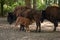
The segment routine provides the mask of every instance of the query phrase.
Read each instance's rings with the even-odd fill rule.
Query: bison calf
[[[26,28],[26,32],[30,32],[29,27],[29,26],[31,23],[31,21],[27,18],[19,16],[16,21],[15,27],[19,24],[21,24],[25,26]]]

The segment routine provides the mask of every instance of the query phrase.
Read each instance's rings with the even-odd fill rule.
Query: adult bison
[[[15,14],[14,16],[14,12],[8,12],[7,21],[10,25],[11,24],[17,20],[17,18]],[[24,31],[22,30],[24,30],[24,25],[20,24],[20,30]]]
[[[43,23],[44,19],[46,19],[53,23],[54,25],[54,30],[52,31],[56,31],[56,27],[58,26],[58,22],[60,21],[60,7],[54,6],[49,6],[44,10],[42,12],[42,20],[41,20]]]
[[[31,8],[25,7],[16,7],[14,11],[14,16],[15,14],[17,18],[20,16],[26,18],[27,18],[32,22],[33,19],[36,23],[36,27],[37,25],[36,31],[41,31],[40,24],[41,26],[40,21],[41,15],[41,11],[36,10]]]

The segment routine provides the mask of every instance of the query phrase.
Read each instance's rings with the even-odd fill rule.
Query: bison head
[[[12,13],[14,12],[8,12],[7,20],[9,24],[11,24],[15,21],[17,17]]]
[[[42,24],[43,22],[44,21],[46,17],[45,18],[46,14],[45,10],[42,10],[41,22]]]

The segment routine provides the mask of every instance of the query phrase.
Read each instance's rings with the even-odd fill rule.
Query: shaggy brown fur
[[[15,13],[17,17],[20,13],[21,13],[27,10],[27,9],[31,9],[29,7],[25,6],[17,6],[16,8],[15,6],[14,15]]]
[[[44,15],[44,19],[46,19],[53,23],[54,25],[54,30],[52,31],[56,31],[56,27],[58,26],[58,22],[60,21],[60,7],[54,6],[48,6],[45,11],[46,12],[41,13]]]

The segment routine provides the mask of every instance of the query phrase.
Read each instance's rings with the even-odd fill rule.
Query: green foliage
[[[42,5],[38,7],[38,10],[43,10],[47,7],[46,6],[42,4]]]
[[[13,11],[15,7],[17,4],[18,3],[15,3],[11,5],[12,6],[5,4],[4,5],[4,14],[6,14],[8,12]]]
[[[38,10],[42,10],[46,8],[46,6],[45,1],[39,0],[37,2],[37,8]]]
[[[13,11],[16,6],[23,5],[24,7],[25,3],[24,0],[17,0],[17,2],[15,2],[12,0],[5,0],[4,9],[4,14],[6,14],[8,12]],[[44,9],[45,8],[45,4],[40,1],[42,0],[37,0],[37,9],[40,10]]]
[[[4,11],[8,12],[6,11],[10,12],[8,11],[13,11],[15,7],[20,5],[24,5],[24,1],[22,4],[22,1],[18,0],[17,2],[13,2],[12,0],[8,0],[4,1],[6,2],[4,5]]]
[[[23,5],[24,6],[25,5],[25,1],[23,0],[18,0],[19,5]]]
[[[25,6],[25,4],[24,0],[4,0],[4,6],[3,4],[4,9],[2,10],[4,10],[4,14],[6,14],[8,12],[13,11],[15,7],[20,5]],[[43,0],[37,0],[36,3],[36,5],[38,10],[42,10],[46,8],[46,5],[49,5],[51,2],[53,5],[54,0],[49,0],[51,1],[47,0],[49,1]],[[0,12],[1,10],[1,0],[0,1]],[[31,2],[31,3],[33,7],[33,2]]]

